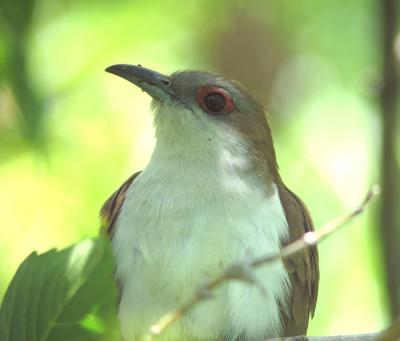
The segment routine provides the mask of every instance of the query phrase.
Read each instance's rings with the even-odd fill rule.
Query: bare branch
[[[371,333],[367,334],[359,334],[349,335],[327,336],[323,337],[319,336],[301,336],[287,337],[270,339],[267,341],[377,341],[378,336],[379,338],[380,333]],[[391,341],[395,340],[391,339]]]
[[[383,331],[377,339],[376,341],[388,341],[399,340],[400,338],[400,317],[399,317],[384,331]]]
[[[281,249],[279,253],[258,258],[251,260],[246,260],[232,264],[217,276],[204,282],[197,290],[191,299],[176,309],[166,314],[155,324],[150,327],[149,334],[154,336],[159,335],[165,331],[169,326],[181,318],[199,302],[203,300],[208,299],[212,296],[212,291],[227,281],[232,280],[239,280],[247,282],[263,288],[262,284],[258,283],[257,278],[254,273],[253,269],[262,266],[273,263],[277,261],[286,261],[301,251],[311,247],[337,230],[354,219],[354,218],[362,213],[367,205],[374,196],[379,193],[379,188],[376,184],[368,192],[365,198],[359,206],[348,214],[340,216],[327,223],[317,231],[308,232],[301,238]],[[320,338],[314,340],[324,340]],[[285,340],[291,340],[286,338]]]

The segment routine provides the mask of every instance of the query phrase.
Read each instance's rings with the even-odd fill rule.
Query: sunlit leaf
[[[25,259],[17,271],[7,291],[0,309],[0,340],[6,341],[65,340],[110,340],[117,339],[116,324],[116,291],[112,275],[113,269],[113,260],[107,241],[100,239],[87,239],[62,251],[52,250],[40,255],[35,252]]]

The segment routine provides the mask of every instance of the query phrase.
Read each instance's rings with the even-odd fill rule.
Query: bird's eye
[[[229,92],[222,88],[215,86],[204,86],[200,87],[197,93],[197,101],[200,106],[208,113],[214,115],[225,114],[230,112],[234,109],[234,104]]]
[[[221,94],[217,92],[213,92],[208,94],[204,97],[204,103],[208,110],[212,112],[221,112],[224,108],[226,104],[225,97]]]

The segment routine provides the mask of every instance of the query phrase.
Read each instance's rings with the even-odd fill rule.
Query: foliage
[[[39,255],[35,252],[28,256],[20,266],[11,283],[4,298],[0,311],[0,339],[4,341],[22,341],[103,340],[110,340],[117,339],[116,327],[116,291],[112,275],[113,263],[108,244],[103,238],[86,240],[60,251],[52,250]]]

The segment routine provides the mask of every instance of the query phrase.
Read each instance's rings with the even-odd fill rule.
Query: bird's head
[[[237,155],[250,161],[258,171],[270,174],[276,181],[279,177],[276,160],[270,128],[263,108],[245,88],[235,81],[228,80],[216,74],[200,71],[179,71],[167,76],[138,65],[117,64],[107,68],[106,71],[126,79],[139,87],[153,98],[153,106],[155,114],[155,124],[157,145],[163,144],[164,148],[179,149],[181,153],[185,151],[194,154],[198,151],[213,152],[220,150],[227,150],[233,155]]]

